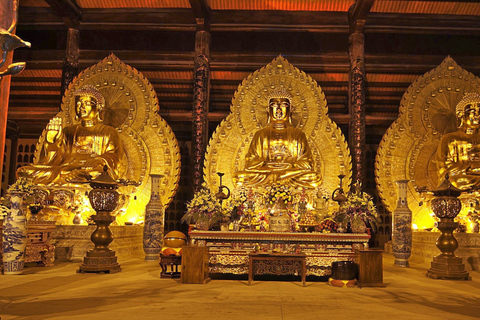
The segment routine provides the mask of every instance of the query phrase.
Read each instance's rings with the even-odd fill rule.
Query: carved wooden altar
[[[331,274],[331,264],[335,261],[355,261],[355,250],[361,250],[367,248],[370,235],[366,234],[338,233],[295,233],[273,232],[232,232],[202,231],[194,230],[189,233],[191,241],[200,246],[208,246],[210,255],[209,260],[209,273],[226,274],[248,274],[249,256],[256,246],[260,246],[260,251],[274,252],[289,252],[300,251],[306,254],[306,261],[307,275],[324,276]]]
[[[41,222],[29,221],[28,226],[27,243],[25,257],[25,262],[36,262],[40,266],[52,266],[55,259],[55,247],[53,243],[52,235],[55,230],[55,223],[43,221]]]
[[[306,284],[306,256],[304,253],[294,254],[290,254],[274,253],[270,254],[256,253],[249,253],[249,285],[250,285],[255,274],[290,275],[301,275],[301,280],[304,287]]]

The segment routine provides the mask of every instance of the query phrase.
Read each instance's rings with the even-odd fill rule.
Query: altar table
[[[209,270],[211,274],[249,274],[249,254],[256,249],[260,251],[279,252],[303,252],[306,256],[306,274],[316,276],[326,276],[331,274],[331,263],[337,261],[355,261],[355,250],[367,249],[370,235],[366,234],[341,233],[275,232],[262,232],[206,231],[194,230],[189,232],[190,241],[199,246],[205,246],[209,248]]]
[[[292,275],[300,273],[303,286],[306,286],[306,255],[303,253],[293,254],[271,253],[249,253],[249,286],[253,280],[254,274]]]

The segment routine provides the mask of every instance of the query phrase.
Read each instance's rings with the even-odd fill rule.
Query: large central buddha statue
[[[444,135],[437,150],[437,165],[441,183],[444,179],[448,173],[450,182],[456,187],[464,190],[469,189],[476,189],[480,188],[480,135],[479,131],[480,127],[480,94],[476,93],[467,93],[461,101],[456,105],[456,114],[458,126],[458,131],[452,132]]]
[[[62,118],[58,117],[51,120],[47,126],[40,152],[37,160],[34,164],[19,168],[17,176],[26,176],[32,178],[34,184],[41,185],[67,185],[75,181],[85,181],[100,175],[103,171],[103,166],[107,166],[109,172],[114,178],[118,178],[118,171],[124,155],[122,144],[116,129],[108,125],[103,124],[102,116],[105,105],[105,99],[95,87],[90,85],[85,85],[74,93],[76,118],[80,123],[62,128]]]
[[[268,99],[268,118],[266,127],[256,132],[252,140],[245,158],[245,167],[243,171],[237,172],[238,183],[247,186],[267,186],[275,183],[287,185],[293,187],[304,187],[310,189],[315,188],[321,181],[320,175],[314,171],[314,160],[305,133],[292,125],[291,95],[282,88],[273,92]]]

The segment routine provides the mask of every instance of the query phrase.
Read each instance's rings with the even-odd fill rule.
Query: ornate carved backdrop
[[[244,160],[255,131],[265,126],[267,122],[268,95],[278,87],[284,87],[293,97],[292,105],[293,109],[292,124],[303,130],[306,135],[314,156],[316,171],[322,174],[322,186],[331,192],[338,187],[339,181],[338,177],[340,173],[345,174],[344,187],[347,191],[351,181],[351,158],[349,148],[341,131],[337,126],[328,116],[328,109],[324,93],[315,81],[309,76],[292,65],[283,56],[278,56],[271,63],[249,75],[239,86],[232,100],[229,114],[217,128],[209,142],[205,159],[204,176],[207,186],[212,190],[216,190],[219,182],[217,172],[225,173],[222,183],[231,189],[234,187],[233,178],[236,171],[244,169]]]
[[[480,92],[480,79],[459,66],[451,57],[447,57],[438,67],[428,72],[412,83],[402,97],[398,119],[392,124],[383,137],[377,152],[375,171],[378,192],[388,210],[392,211],[396,208],[397,192],[396,181],[407,179],[412,181],[408,187],[408,202],[413,213],[413,222],[419,226],[432,227],[433,221],[430,217],[430,210],[427,204],[419,205],[423,200],[416,188],[426,187],[429,191],[438,186],[439,178],[434,157],[441,138],[444,134],[457,130],[455,108],[466,92]]]
[[[159,106],[157,96],[152,85],[140,72],[124,63],[112,54],[100,62],[81,72],[68,87],[63,98],[61,110],[56,116],[63,118],[63,126],[75,124],[74,92],[86,84],[94,85],[105,98],[106,102],[104,117],[104,123],[116,128],[123,143],[127,161],[121,177],[132,181],[141,182],[139,187],[124,187],[123,193],[129,195],[129,200],[126,206],[126,213],[119,219],[134,222],[143,221],[145,206],[150,199],[151,185],[149,174],[153,173],[163,175],[162,181],[161,198],[163,204],[167,206],[173,198],[178,185],[180,170],[180,156],[178,143],[170,127],[157,113]],[[43,142],[45,131],[41,135],[39,143]]]

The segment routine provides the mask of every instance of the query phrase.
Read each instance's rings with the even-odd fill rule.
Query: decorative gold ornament
[[[457,117],[459,117],[458,113],[459,114],[463,115],[463,114],[467,105],[475,104],[479,104],[480,102],[480,94],[475,92],[469,92],[471,93],[466,93],[462,100],[457,104],[456,109]]]
[[[90,85],[86,85],[75,91],[74,96],[91,96],[95,98],[97,103],[97,107],[99,110],[99,112],[102,112],[104,107],[105,107],[105,99],[94,86]]]
[[[291,104],[292,98],[292,97],[290,93],[288,93],[284,87],[280,87],[273,91],[269,94],[266,100],[267,102],[274,98],[284,99],[288,99]]]
[[[121,212],[117,216],[117,221],[129,221],[134,223],[143,221],[145,207],[150,198],[151,188],[150,174],[159,174],[163,176],[160,198],[165,207],[170,203],[178,186],[180,170],[180,154],[177,140],[169,125],[157,113],[159,106],[157,96],[151,84],[140,72],[124,63],[112,54],[102,61],[80,73],[72,82],[66,91],[62,101],[62,110],[55,116],[62,119],[63,128],[77,123],[75,109],[75,96],[78,90],[89,85],[95,87],[105,99],[104,104],[103,123],[113,127],[117,130],[125,152],[126,166],[118,175],[122,179],[139,182],[140,186],[133,186],[121,187],[119,192],[125,196],[120,201]],[[45,129],[36,146],[40,146],[45,142]],[[39,158],[39,147],[34,157]]]
[[[278,90],[285,91],[285,97],[291,96],[292,125],[304,132],[313,155],[314,169],[322,178],[322,187],[332,192],[338,185],[338,174],[345,174],[344,187],[348,188],[351,181],[351,159],[349,149],[342,132],[328,116],[328,109],[323,91],[312,78],[293,66],[283,56],[278,56],[271,63],[248,76],[238,88],[232,100],[231,112],[221,123],[213,134],[208,146],[205,159],[204,176],[207,186],[213,191],[218,187],[217,172],[226,173],[223,177],[224,185],[233,190],[235,177],[238,171],[244,170],[246,156],[251,142],[256,131],[266,126],[267,121],[269,97]]]
[[[408,88],[401,100],[399,117],[390,127],[384,135],[378,149],[375,168],[377,187],[380,196],[389,211],[394,211],[397,197],[395,182],[399,180],[410,180],[407,198],[413,213],[413,223],[420,227],[433,227],[433,221],[430,217],[430,210],[423,197],[417,190],[423,189],[431,190],[438,186],[440,178],[435,159],[438,146],[443,135],[457,130],[456,107],[467,92],[480,92],[480,79],[459,66],[451,57],[447,57],[439,66],[420,77]]]

